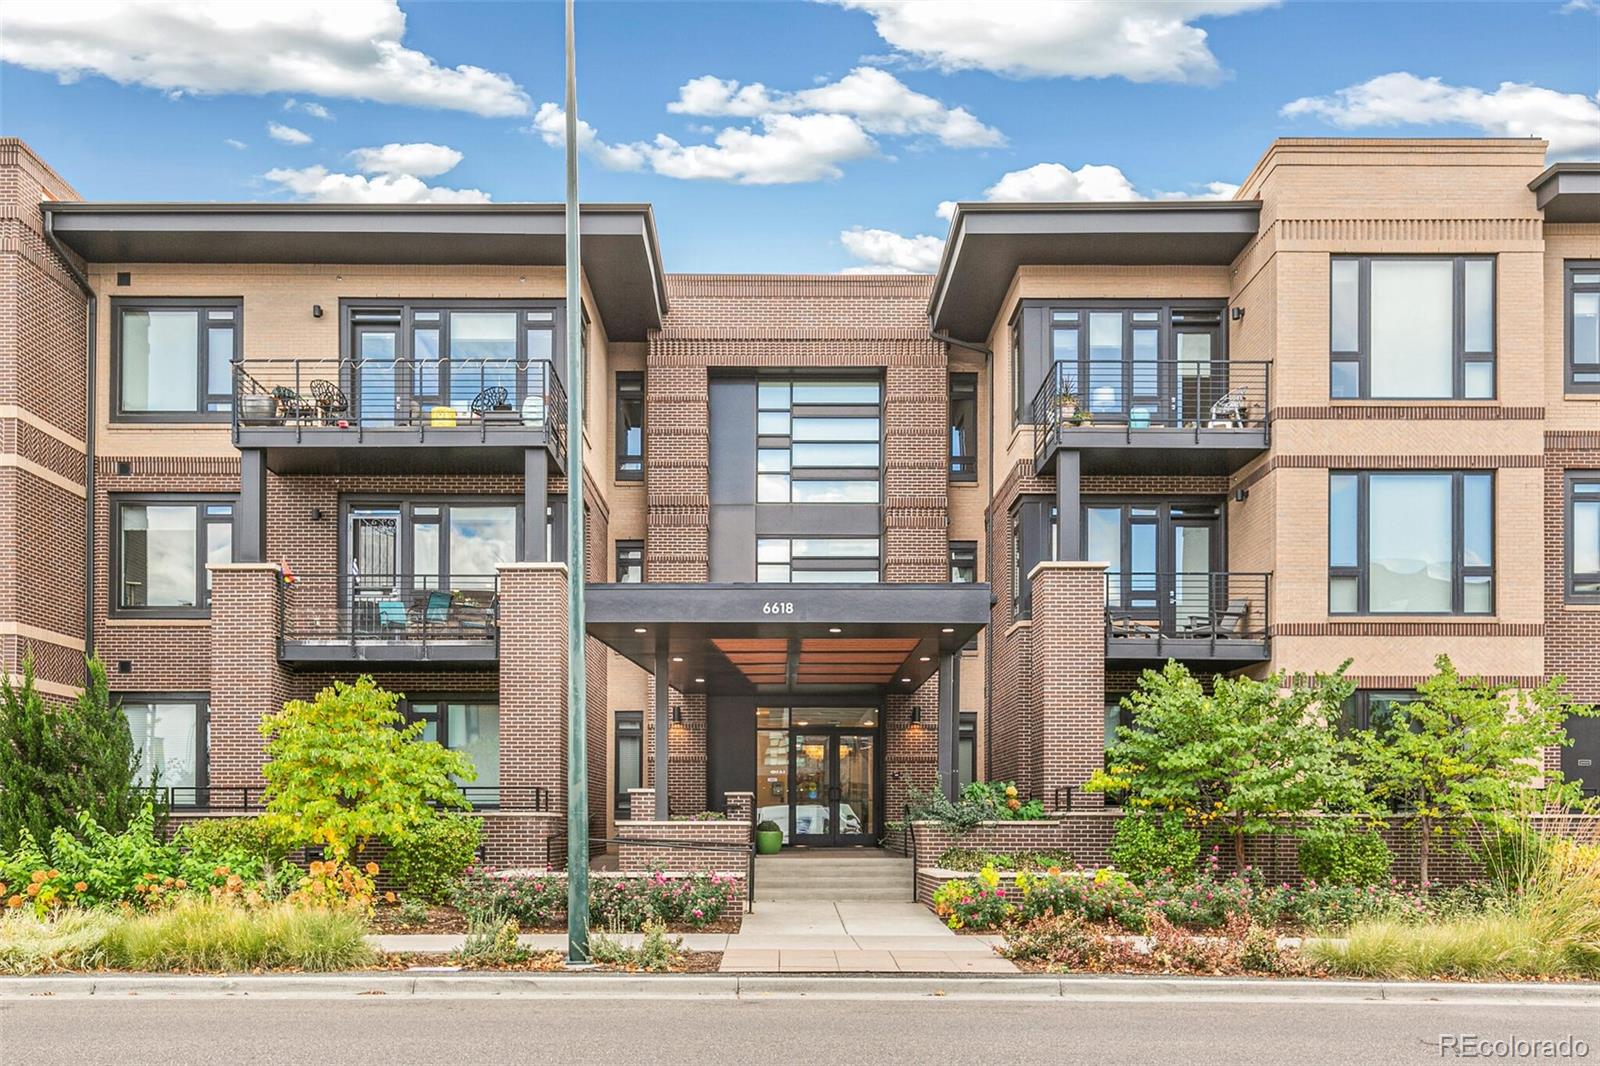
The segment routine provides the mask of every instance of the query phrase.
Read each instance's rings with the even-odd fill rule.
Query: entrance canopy
[[[914,692],[937,671],[941,655],[954,655],[989,622],[990,588],[988,584],[710,584],[628,583],[587,585],[587,632],[649,672],[656,671],[658,652],[666,652],[669,684],[681,692],[811,690],[875,687],[888,692]]]

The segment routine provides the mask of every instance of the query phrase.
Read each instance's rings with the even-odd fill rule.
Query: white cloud
[[[478,189],[457,189],[428,185],[416,176],[380,174],[372,177],[331,172],[319,165],[296,169],[279,168],[268,171],[264,176],[301,200],[317,202],[366,203],[488,203],[490,195]]]
[[[1567,0],[1560,10],[1562,15],[1584,12],[1600,14],[1600,3],[1595,0]]]
[[[714,134],[712,143],[685,145],[662,133],[652,141],[617,144],[603,142],[588,124],[579,120],[579,149],[610,169],[635,170],[646,167],[660,175],[687,180],[717,180],[752,185],[789,184],[841,177],[840,163],[876,154],[876,143],[852,117],[838,114],[760,115],[754,127],[727,127]],[[564,145],[564,113],[558,105],[546,103],[539,107],[532,128],[553,148]]]
[[[243,150],[249,146],[244,142],[234,138],[226,138],[224,141],[225,144],[237,150]]]
[[[1487,92],[1474,87],[1448,85],[1437,77],[1422,78],[1407,72],[1392,72],[1324,96],[1299,98],[1285,105],[1280,113],[1287,117],[1314,116],[1346,129],[1403,125],[1459,124],[1474,127],[1490,135],[1513,137],[1537,136],[1549,140],[1551,155],[1563,156],[1600,151],[1600,94],[1564,93],[1526,83],[1502,82],[1495,91]]]
[[[1181,200],[1221,200],[1232,199],[1240,188],[1239,184],[1217,181],[1198,184],[1190,191],[1159,191],[1155,194],[1154,199],[1166,201]]]
[[[756,118],[773,114],[840,114],[853,116],[868,133],[898,137],[931,136],[950,147],[990,147],[1005,144],[1005,136],[961,107],[948,107],[933,97],[913,91],[893,75],[876,67],[862,66],[834,82],[795,92],[772,91],[759,82],[746,85],[708,75],[693,79],[680,87],[678,100],[667,105],[670,112],[689,115]]]
[[[985,190],[985,199],[991,201],[1015,202],[1020,201],[1130,201],[1143,199],[1117,166],[1085,164],[1075,171],[1059,163],[1039,163],[1025,169],[1006,173],[996,183]]]
[[[333,121],[335,117],[331,111],[321,104],[313,101],[299,101],[292,98],[285,101],[284,106],[284,111],[299,111],[324,121]]]
[[[304,145],[312,142],[312,137],[299,129],[275,122],[269,122],[266,127],[270,137],[285,144],[296,145]]]
[[[359,148],[349,153],[358,170],[368,174],[396,175],[409,175],[420,178],[438,176],[454,168],[464,157],[460,151],[447,146],[424,142],[407,144],[391,143],[378,147]]]
[[[903,2],[899,0],[831,0],[845,7],[865,11],[872,17],[877,33],[897,50],[944,71],[979,69],[1016,77],[1121,77],[1132,81],[1213,82],[1223,76],[1221,67],[1208,45],[1206,32],[1190,23],[1202,17],[1231,15],[1270,6],[1275,0],[1001,0],[961,3]]]
[[[89,74],[178,94],[302,92],[318,96],[464,111],[490,117],[526,114],[529,97],[508,75],[469,65],[443,67],[430,56],[402,45],[407,19],[395,0],[274,0],[270,3],[172,3],[166,0],[8,0],[0,60],[55,74],[65,83]]]
[[[840,232],[840,241],[852,257],[862,261],[860,265],[850,267],[841,272],[849,274],[878,273],[931,273],[937,270],[944,242],[940,237],[925,235],[907,237],[884,229],[868,229],[859,226]]]

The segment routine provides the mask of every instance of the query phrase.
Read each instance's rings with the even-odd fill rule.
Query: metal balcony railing
[[[1218,572],[1131,572],[1109,571],[1106,576],[1106,622],[1108,642],[1208,642],[1213,645],[1228,641],[1262,642],[1268,639],[1270,610],[1270,573]]]
[[[1069,442],[1071,430],[1088,427],[1124,429],[1130,440],[1140,431],[1152,429],[1192,430],[1194,443],[1201,443],[1201,430],[1264,430],[1270,411],[1270,362],[1166,359],[1142,361],[1057,361],[1051,366],[1032,401],[1032,419],[1035,429],[1036,458],[1048,447]]]
[[[281,427],[299,430],[333,428],[356,431],[358,441],[371,431],[410,431],[425,438],[427,432],[475,430],[483,440],[495,429],[529,429],[544,432],[549,447],[564,459],[567,439],[565,390],[551,362],[493,358],[404,360],[306,358],[302,359],[249,359],[235,363],[233,416],[236,439],[239,428]]]
[[[261,786],[223,786],[196,785],[192,786],[160,786],[155,790],[156,798],[171,810],[236,811],[245,812],[262,810],[265,806],[265,789]],[[549,812],[550,808],[549,790],[541,786],[514,786],[459,784],[458,788],[462,795],[474,808],[513,811]],[[148,797],[148,789],[136,788],[133,795],[136,802]]]
[[[430,645],[494,642],[498,639],[498,575],[450,575],[448,579],[419,575],[371,574],[349,575],[296,575],[286,583],[281,635],[283,642],[324,645],[386,643],[414,643],[425,649]]]

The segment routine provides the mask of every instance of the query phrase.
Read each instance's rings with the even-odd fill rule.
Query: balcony
[[[360,663],[376,666],[492,665],[498,662],[498,575],[451,575],[446,581],[422,575],[363,574],[358,576],[299,575],[286,583],[278,656],[286,664],[313,665]]]
[[[1270,659],[1269,613],[1270,573],[1227,572],[1133,573],[1107,572],[1106,658],[1113,661],[1155,663],[1171,659],[1194,662],[1246,664]]]
[[[565,390],[552,362],[487,359],[381,360],[380,359],[245,359],[234,366],[233,441],[241,449],[263,449],[267,467],[277,473],[379,473],[384,472],[523,473],[526,448],[546,448],[556,471],[565,470],[567,439]]]
[[[1080,451],[1083,473],[1146,473],[1213,474],[1234,472],[1269,445],[1271,363],[1224,360],[1169,360],[1054,362],[1032,401],[1035,473],[1050,473],[1059,450]]]

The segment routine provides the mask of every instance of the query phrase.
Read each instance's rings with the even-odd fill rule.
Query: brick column
[[[628,821],[648,821],[654,819],[654,798],[655,794],[652,788],[627,789],[629,801],[629,816]]]
[[[1034,776],[1039,796],[1050,806],[1059,787],[1072,786],[1074,807],[1103,807],[1102,796],[1081,793],[1081,786],[1096,769],[1103,766],[1104,748],[1105,640],[1105,563],[1049,562],[1037,565],[1029,576],[1032,586],[1032,702],[1037,758]]]
[[[500,791],[508,804],[530,804],[535,788],[545,789],[558,831],[564,832],[566,801],[567,676],[567,567],[561,563],[519,563],[499,567],[499,642]]]
[[[218,790],[211,803],[219,808],[237,804],[239,797],[225,790],[242,787],[259,791],[265,784],[260,770],[265,761],[265,748],[259,725],[265,716],[279,712],[289,695],[289,683],[277,657],[283,606],[281,571],[276,564],[244,563],[209,565],[212,582],[208,784]]]

